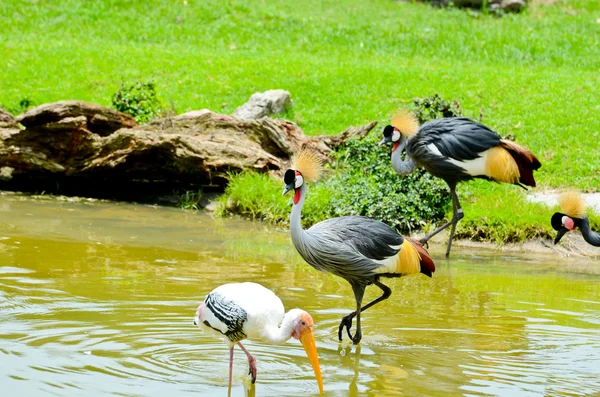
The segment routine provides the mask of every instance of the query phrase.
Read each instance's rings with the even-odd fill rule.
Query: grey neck
[[[584,217],[581,221],[579,227],[582,233],[584,240],[593,246],[600,247],[600,233],[591,231],[588,217]]]
[[[304,183],[300,188],[300,199],[297,204],[293,204],[290,219],[290,229],[292,240],[297,247],[296,242],[302,240],[304,232],[302,228],[301,219],[301,211],[305,200],[307,189]]]
[[[406,145],[406,138],[402,138],[402,140],[399,145],[397,149],[393,151],[391,156],[393,169],[399,174],[404,175],[412,173],[417,167],[416,163],[410,155],[406,152],[405,159],[402,159],[402,153]]]
[[[293,205],[290,218],[290,226],[291,238],[294,245],[300,256],[312,266],[315,267],[318,260],[312,253],[311,247],[318,243],[318,242],[313,239],[309,232],[305,231],[302,227],[301,220],[301,212],[306,195],[307,189],[305,184],[300,187],[300,199],[298,203]]]

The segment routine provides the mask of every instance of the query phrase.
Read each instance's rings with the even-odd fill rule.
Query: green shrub
[[[420,170],[406,176],[400,176],[392,170],[390,156],[390,147],[378,147],[379,131],[374,131],[362,140],[350,140],[335,151],[336,172],[327,183],[334,193],[331,200],[332,212],[334,216],[351,215],[361,215],[379,219],[403,231],[422,228],[425,224],[443,219],[445,214],[446,207],[450,201],[445,182]]]
[[[137,82],[131,85],[122,84],[121,86],[113,96],[112,101],[112,106],[119,111],[130,115],[135,118],[138,123],[145,123],[162,114],[164,110],[163,106],[157,95],[155,84],[151,82],[145,83]]]
[[[418,119],[420,124],[437,118],[446,117],[454,117],[461,116],[462,112],[458,100],[453,100],[452,102],[442,99],[437,93],[428,97],[420,98],[415,98],[413,101],[415,108],[414,112]]]

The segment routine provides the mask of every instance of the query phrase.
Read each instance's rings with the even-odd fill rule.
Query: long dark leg
[[[392,292],[390,288],[383,284],[378,280],[373,283],[378,286],[383,292],[382,296],[377,298],[361,308],[360,307],[360,312],[364,311],[376,304],[380,302],[389,298]],[[342,339],[342,335],[343,329],[345,326],[347,331],[350,339],[354,339],[350,333],[350,329],[352,325],[352,320],[357,314],[357,310],[348,315],[343,318],[338,331],[338,335],[340,342]]]
[[[456,225],[457,222],[464,217],[464,215],[460,206],[456,193],[456,184],[448,184],[451,192],[453,211],[453,215],[452,219],[418,241],[422,244],[425,244],[433,237],[448,227],[452,225]],[[452,236],[454,233],[452,231]]]
[[[247,356],[248,357],[249,367],[249,374],[251,375],[252,379],[252,384],[254,384],[256,380],[257,374],[256,360],[255,359],[250,353],[243,345],[240,341],[238,344]]]
[[[454,213],[452,226],[448,242],[446,253],[446,257],[449,257],[450,252],[453,238],[455,231],[457,223],[465,216],[461,207],[456,193],[455,186],[451,186],[451,192],[452,196]]]

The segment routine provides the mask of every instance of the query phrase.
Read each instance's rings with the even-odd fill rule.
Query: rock
[[[525,9],[527,4],[526,4],[525,0],[502,0],[500,4],[500,9],[507,12],[519,12],[524,9]]]
[[[233,114],[233,116],[241,120],[257,119],[274,114],[282,113],[292,106],[292,103],[290,93],[284,90],[271,90],[261,93],[254,93],[245,104],[237,108]]]
[[[102,136],[106,136],[121,128],[130,128],[138,125],[133,117],[110,108],[80,101],[68,100],[42,105],[31,109],[16,118],[17,120],[28,129],[41,131],[50,130],[63,127],[55,125],[67,118],[76,120],[71,120],[67,121],[80,123],[83,117],[86,123],[85,129],[93,133]]]
[[[0,108],[0,128],[4,128],[8,129],[13,128],[19,128],[18,122],[17,121],[11,114]]]
[[[13,168],[9,167],[0,167],[0,180],[9,181],[11,178],[12,180],[12,173],[14,170]]]
[[[302,147],[309,146],[326,158],[334,147],[353,137],[363,137],[375,126],[375,122],[356,128],[352,127],[337,136],[307,137],[295,123],[264,117],[258,120],[240,120],[232,116],[214,113],[208,110],[194,111],[176,117],[157,119],[148,124],[121,128],[107,135],[108,128],[98,134],[98,123],[90,122],[99,114],[81,110],[102,108],[94,105],[77,102],[77,106],[67,106],[62,103],[40,106],[36,112],[28,112],[21,118],[27,127],[23,130],[0,129],[0,190],[44,191],[61,194],[105,198],[144,199],[152,195],[161,196],[183,190],[223,191],[230,174],[246,170],[279,175],[287,168],[291,156]]]
[[[181,114],[173,118],[179,120],[184,119],[197,118],[207,113],[212,112],[208,109],[202,109],[200,110],[196,110]]]

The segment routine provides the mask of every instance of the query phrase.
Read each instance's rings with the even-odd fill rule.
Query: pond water
[[[432,280],[422,275],[385,281],[393,290],[392,298],[363,313],[363,341],[358,349],[346,341],[337,342],[337,324],[355,305],[351,290],[346,281],[315,271],[296,254],[287,233],[257,222],[214,219],[207,215],[170,208],[116,203],[89,202],[75,203],[53,199],[39,200],[7,194],[0,196],[0,390],[2,395],[39,396],[148,396],[227,396],[228,354],[226,344],[192,325],[195,311],[205,294],[224,282],[253,281],[269,287],[281,297],[287,309],[300,306],[313,315],[326,396],[551,396],[600,394],[600,263],[578,259],[563,259],[553,256],[510,254],[455,246],[448,262],[443,259],[443,246],[431,247],[438,269]],[[299,342],[294,340],[280,347],[249,341],[245,344],[258,360],[258,381],[252,388],[246,378],[247,362],[241,350],[236,350],[232,396],[269,396],[318,395],[316,381]],[[366,299],[376,298],[380,290],[369,286]]]

